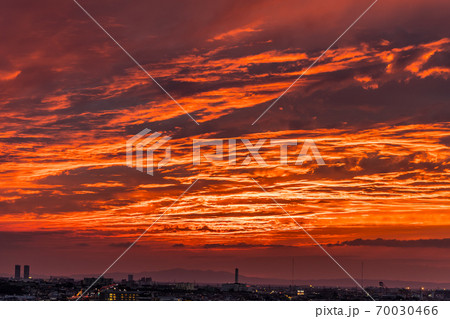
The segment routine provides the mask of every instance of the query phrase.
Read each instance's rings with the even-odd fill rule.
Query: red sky
[[[132,272],[180,267],[196,269],[231,270],[237,266],[248,276],[290,278],[291,258],[295,255],[297,279],[346,277],[251,179],[257,179],[280,204],[357,278],[362,260],[369,278],[450,282],[449,189],[450,122],[449,103],[450,46],[449,1],[379,1],[255,126],[250,124],[372,3],[368,1],[189,1],[79,1],[201,125],[197,125],[171,100],[71,1],[23,1],[10,2],[3,6],[0,75],[0,162],[0,273],[11,274],[14,264],[31,264],[34,274],[100,273],[197,178],[201,179],[112,270]],[[327,165],[321,167],[310,161],[301,166],[278,164],[274,148],[264,154],[268,166],[230,166],[223,162],[192,166],[192,140],[199,138],[267,138],[314,139]],[[170,136],[174,160],[151,176],[125,166],[125,141],[145,128]]]

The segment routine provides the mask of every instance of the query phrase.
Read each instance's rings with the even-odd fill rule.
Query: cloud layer
[[[26,255],[26,238],[44,250],[58,237],[67,249],[59,254],[81,254],[80,249],[95,251],[101,243],[117,252],[146,229],[196,177],[201,180],[142,239],[142,246],[158,250],[162,254],[178,249],[220,251],[263,249],[271,253],[312,246],[310,240],[249,177],[255,178],[304,227],[320,242],[339,249],[349,246],[448,248],[450,110],[449,106],[450,42],[447,1],[400,1],[379,3],[331,49],[254,127],[250,124],[275,100],[370,3],[363,1],[300,1],[213,1],[176,2],[172,1],[109,1],[81,3],[198,122],[198,127],[71,1],[46,1],[38,3],[23,0],[9,3],[1,25],[3,33],[0,68],[0,107],[2,114],[0,140],[0,234]],[[279,165],[277,149],[264,145],[266,166],[230,166],[226,161],[192,166],[192,140],[198,138],[246,138],[254,142],[260,138],[314,139],[327,165],[322,167],[311,161],[301,166],[292,165],[300,149],[291,148],[288,165]],[[146,127],[171,137],[172,161],[152,177],[125,166],[125,141]],[[17,256],[6,246],[0,249],[8,253],[8,265],[2,265],[7,272]],[[248,155],[242,144],[238,148],[238,164]],[[99,257],[105,265],[110,256]]]

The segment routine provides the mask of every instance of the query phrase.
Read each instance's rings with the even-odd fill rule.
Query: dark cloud
[[[445,51],[437,52],[432,55],[428,61],[424,64],[423,68],[426,69],[434,67],[445,67],[450,68],[450,50],[449,45],[445,45]]]
[[[373,246],[396,247],[427,248],[431,247],[438,248],[450,248],[450,238],[434,239],[424,239],[408,240],[386,239],[379,238],[375,239],[363,239],[359,238],[351,241],[347,241],[339,242],[335,244],[331,244],[328,246]]]
[[[443,144],[446,146],[450,147],[450,136],[448,136],[441,138],[442,145]]]
[[[223,244],[217,243],[211,244],[207,244],[200,246],[200,248],[207,249],[238,249],[257,248],[285,248],[289,247],[291,248],[296,246],[283,245],[271,244],[253,244],[241,242],[240,243],[232,244]],[[185,246],[189,248],[191,246]],[[183,247],[185,247],[184,244]]]

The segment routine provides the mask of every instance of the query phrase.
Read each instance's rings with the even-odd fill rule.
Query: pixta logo
[[[128,167],[134,167],[141,172],[145,172],[150,175],[153,175],[154,168],[153,157],[154,151],[160,148],[164,144],[172,138],[165,135],[159,139],[156,139],[163,133],[156,132],[146,137],[145,136],[152,131],[146,128],[126,141],[126,162]],[[159,162],[156,167],[160,168],[167,164],[171,158],[171,149],[170,146],[165,147],[165,158]],[[134,152],[136,156],[133,156]]]
[[[315,160],[318,165],[326,165],[313,139],[308,139],[304,140],[299,153],[295,155],[295,162],[287,159],[292,155],[288,150],[296,149],[300,142],[295,139],[260,139],[252,142],[248,139],[194,139],[192,146],[192,165],[199,165],[203,162],[225,161],[230,165],[248,166],[252,163],[262,166],[268,166],[262,155],[264,146],[272,149],[269,157],[273,159],[273,147],[277,149],[278,161],[280,165],[290,165],[291,162],[295,165],[301,165],[305,162]],[[154,169],[154,152],[159,149],[172,138],[165,136],[158,139],[162,134],[158,132],[148,135],[152,131],[149,129],[145,129],[140,132],[128,140],[126,144],[126,150],[127,166],[133,167],[142,172],[153,175]],[[157,163],[157,168],[161,168],[171,160],[171,150],[170,146],[165,146],[165,157]],[[246,155],[241,161],[238,161],[237,153]],[[215,151],[211,155],[211,148]]]

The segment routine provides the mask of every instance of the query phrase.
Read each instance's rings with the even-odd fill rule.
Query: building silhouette
[[[21,266],[19,265],[15,265],[15,273],[14,278],[16,279],[20,279]]]
[[[30,277],[30,266],[28,265],[24,265],[24,279],[29,279]]]

